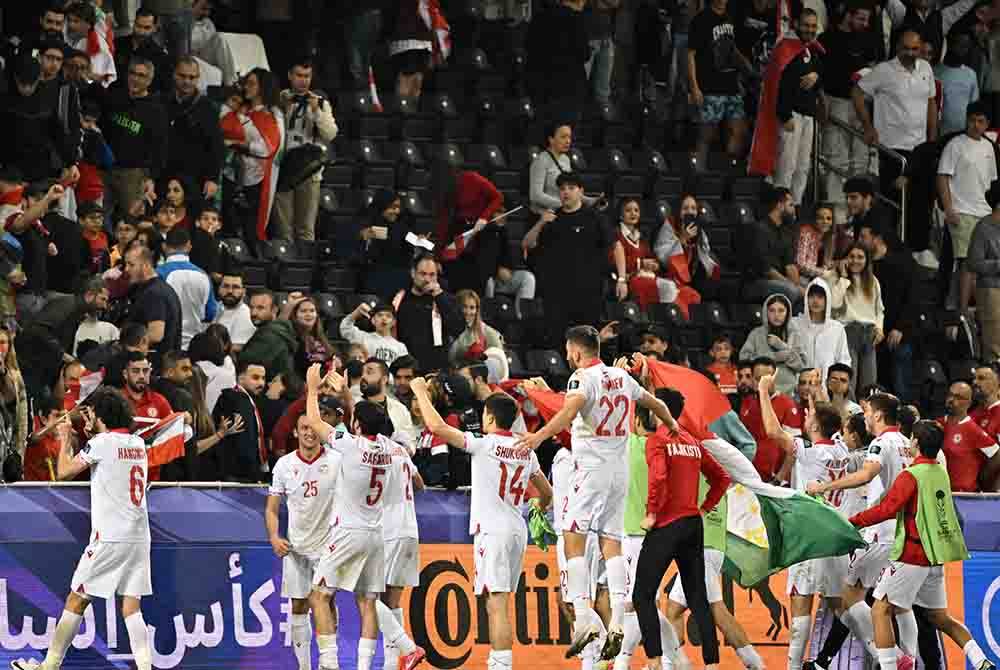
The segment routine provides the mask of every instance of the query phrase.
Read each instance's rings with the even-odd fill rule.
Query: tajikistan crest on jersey
[[[329,467],[327,464],[322,464],[319,469],[320,474],[324,474],[328,471]]]
[[[297,478],[299,475],[299,469],[297,468],[293,468],[293,477]]]
[[[953,443],[958,444],[961,442],[962,438],[961,439],[961,434],[955,434],[953,438]]]

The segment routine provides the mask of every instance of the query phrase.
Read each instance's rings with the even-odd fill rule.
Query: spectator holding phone
[[[360,253],[364,263],[362,282],[365,292],[372,293],[387,300],[408,285],[410,265],[416,248],[407,238],[419,237],[415,231],[412,219],[402,211],[399,195],[390,189],[380,189],[374,193],[371,204],[363,214],[364,220],[358,236],[362,243]]]
[[[398,358],[408,354],[408,348],[394,336],[393,331],[396,324],[395,311],[392,304],[362,301],[353,311],[342,319],[339,329],[342,337],[349,342],[363,345],[370,355],[383,361],[388,367]],[[370,319],[375,332],[368,332],[360,329],[355,322],[361,319]]]
[[[398,293],[393,301],[398,321],[397,332],[399,340],[406,345],[408,352],[421,361],[423,372],[430,372],[448,367],[449,348],[451,341],[465,330],[465,322],[458,304],[452,296],[444,292],[439,283],[439,270],[437,262],[431,254],[423,253],[414,261],[411,273],[412,283],[409,289]]]
[[[694,195],[686,194],[680,199],[679,216],[671,216],[663,224],[657,236],[654,252],[668,280],[676,286],[676,296],[673,300],[688,317],[690,305],[700,303],[705,295],[711,297],[716,292],[715,285],[720,273],[720,264],[711,249],[708,237],[701,223],[701,207]]]

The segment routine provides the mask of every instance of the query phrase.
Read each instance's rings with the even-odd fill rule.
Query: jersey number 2
[[[130,479],[129,488],[131,501],[137,507],[141,506],[144,496],[145,490],[145,486],[143,469],[140,466],[136,465],[130,469]]]
[[[371,472],[370,487],[371,491],[365,500],[369,506],[373,506],[377,504],[383,494],[384,488],[384,484],[381,478],[387,471],[382,468],[373,468]]]
[[[499,464],[500,470],[499,494],[500,500],[505,500],[507,490],[513,495],[512,505],[518,506],[524,495],[524,485],[520,480],[525,466],[518,466],[510,479],[509,488],[508,490],[508,471],[506,463],[502,462]]]
[[[628,415],[629,403],[628,397],[624,395],[618,395],[612,399],[607,396],[601,397],[600,406],[606,408],[606,412],[596,430],[597,437],[622,437],[626,436],[625,425]],[[624,409],[614,429],[614,433],[610,432],[606,426],[619,405]]]

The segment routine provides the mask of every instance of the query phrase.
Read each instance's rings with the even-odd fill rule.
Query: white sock
[[[896,649],[894,647],[886,649],[880,648],[877,651],[877,656],[879,663],[880,670],[897,670],[897,660],[898,658]]]
[[[133,656],[135,662],[138,670],[151,670],[152,666],[151,651],[149,643],[149,639],[148,630],[141,611],[131,615],[124,620],[129,638]]]
[[[376,599],[376,614],[379,627],[383,634],[384,638],[394,645],[401,655],[407,655],[411,653],[415,650],[416,646],[412,639],[407,635],[403,627],[394,615],[393,611],[380,601]]]
[[[404,610],[401,608],[396,608],[391,610],[393,615],[399,623],[399,624],[405,628],[404,619]]]
[[[871,608],[863,599],[850,607],[843,615],[842,620],[856,637],[862,642],[873,659],[879,659],[878,651],[874,643],[874,630],[871,615]]]
[[[673,626],[663,613],[657,609],[660,631],[661,641],[661,645],[663,653],[663,658],[675,662],[678,660],[680,641],[676,631]]]
[[[78,633],[82,619],[80,615],[64,610],[58,622],[43,665],[48,670],[58,670],[74,637]]]
[[[811,616],[801,616],[792,618],[790,629],[789,647],[788,656],[788,670],[801,670],[806,646],[809,640],[811,619]]]
[[[978,644],[974,639],[971,639],[963,648],[963,652],[970,662],[973,668],[978,668],[983,662],[987,660],[984,653]]]
[[[491,649],[488,655],[487,664],[487,670],[495,670],[496,666],[496,662],[494,656],[494,651]],[[386,670],[389,670],[388,665]]]
[[[336,670],[339,666],[337,638],[336,634],[323,635],[319,634],[316,637],[317,644],[319,651],[319,667],[323,670]]]
[[[627,588],[627,576],[624,558],[620,555],[606,560],[606,570],[611,606],[611,616],[609,628],[621,629],[624,622]]]
[[[898,644],[905,654],[915,657],[918,655],[918,628],[915,616],[912,610],[908,610],[896,614],[895,618],[897,623],[899,634]]]
[[[377,641],[375,639],[363,638],[359,638],[358,645],[358,670],[371,670],[376,650]]]
[[[495,670],[510,670],[513,664],[512,657],[512,650],[496,650],[491,652],[494,663]]]
[[[299,670],[311,670],[311,650],[312,632],[308,613],[304,614],[290,614],[291,635],[293,650],[299,666]]]
[[[577,632],[585,631],[591,625],[594,620],[599,618],[590,605],[589,598],[588,579],[589,575],[587,563],[584,557],[575,557],[567,560],[567,588],[574,607]]]
[[[620,654],[615,658],[614,670],[626,670],[628,667],[634,652],[641,640],[641,632],[639,628],[637,612],[624,612],[623,631],[624,635]]]
[[[735,649],[737,655],[743,663],[745,667],[754,670],[764,670],[765,666],[762,658],[752,645],[748,644],[747,646]]]

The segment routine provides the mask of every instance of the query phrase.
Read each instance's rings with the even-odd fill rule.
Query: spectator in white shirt
[[[407,347],[393,336],[393,330],[395,326],[395,311],[391,304],[383,303],[373,305],[363,300],[354,311],[344,317],[340,324],[340,333],[349,342],[362,345],[371,357],[377,358],[390,367],[396,358],[409,353]],[[371,319],[375,332],[367,332],[359,329],[355,322],[361,318]]]
[[[191,362],[202,370],[206,375],[205,394],[206,406],[209,412],[213,411],[223,391],[227,389],[232,389],[236,387],[236,375],[234,369],[225,367],[226,357],[221,341],[216,337],[208,333],[200,333],[192,338],[188,351]]]
[[[855,110],[863,126],[866,142],[871,145],[882,144],[909,159],[912,152],[919,144],[937,139],[936,87],[934,75],[929,63],[918,57],[922,47],[922,38],[915,30],[906,29],[898,37],[896,58],[880,63],[859,80],[852,94]],[[879,172],[882,192],[898,199],[897,181],[901,174],[902,164],[890,156],[880,154]],[[906,238],[918,251],[926,248],[927,231],[911,231],[908,225]],[[868,112],[865,97],[874,99],[874,121]],[[918,199],[910,198],[915,206]]]
[[[996,146],[984,134],[990,125],[989,105],[985,102],[975,102],[967,106],[965,133],[952,138],[944,148],[938,165],[937,176],[937,189],[945,214],[945,219],[951,238],[955,267],[960,273],[962,296],[971,296],[975,286],[975,275],[964,270],[965,261],[973,231],[978,222],[993,212],[984,195],[998,175]],[[951,297],[956,298],[953,291]]]
[[[224,273],[219,288],[219,299],[222,304],[222,309],[218,311],[215,322],[225,326],[229,333],[232,343],[233,353],[238,354],[256,331],[256,327],[252,321],[249,307],[244,301],[245,289],[242,275],[237,273]]]
[[[100,310],[95,309],[88,309],[85,313],[84,320],[80,322],[74,337],[73,352],[73,357],[79,357],[78,351],[81,342],[88,340],[95,342],[99,345],[112,343],[118,341],[120,335],[119,330],[114,324],[99,319]],[[102,299],[95,300],[98,303],[106,305],[109,298],[109,290],[102,285],[100,292]]]
[[[165,262],[157,268],[157,273],[176,292],[181,308],[181,346],[185,349],[195,335],[204,331],[206,324],[211,323],[215,320],[218,307],[211,280],[205,272],[190,261],[191,242],[190,235],[186,230],[174,228],[167,235],[164,244]]]

